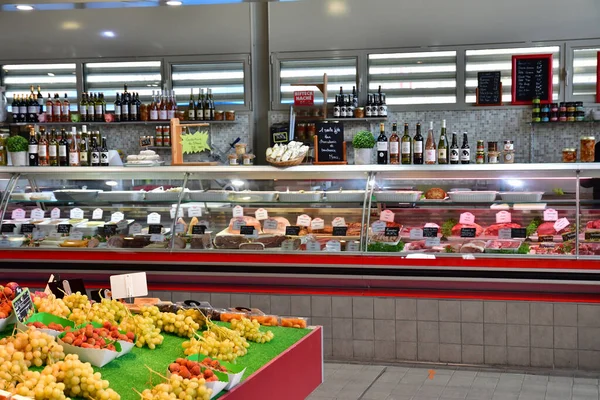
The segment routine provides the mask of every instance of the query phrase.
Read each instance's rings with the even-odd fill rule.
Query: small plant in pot
[[[7,149],[13,166],[24,166],[28,165],[28,160],[27,155],[29,142],[23,136],[15,135],[8,138],[6,142]]]
[[[352,145],[354,149],[354,163],[357,165],[366,165],[371,163],[371,156],[373,152],[373,149],[376,143],[375,139],[373,135],[370,131],[360,131],[354,136],[352,141]]]

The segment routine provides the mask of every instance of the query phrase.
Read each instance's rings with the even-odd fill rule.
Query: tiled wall
[[[409,361],[496,365],[503,366],[590,370],[600,368],[600,305],[590,304],[499,301],[477,301],[325,296],[256,295],[243,294],[211,293],[154,292],[154,296],[175,301],[191,299],[209,301],[216,307],[246,306],[259,308],[267,313],[308,317],[310,325],[322,325],[324,329],[324,349],[326,359],[342,360],[404,362]]]
[[[388,138],[391,132],[391,123],[397,122],[400,130],[399,135],[403,134],[403,123],[409,123],[410,135],[414,136],[416,123],[420,122],[422,126],[422,133],[426,137],[430,121],[434,121],[434,131],[437,144],[443,119],[447,120],[447,130],[449,134],[455,131],[460,134],[466,131],[469,135],[470,146],[474,150],[477,140],[496,141],[501,145],[503,140],[513,140],[515,144],[516,162],[530,162],[530,150],[533,142],[533,162],[562,162],[562,147],[578,147],[581,135],[600,135],[600,122],[590,123],[564,123],[535,125],[533,131],[531,127],[531,110],[527,108],[504,109],[478,109],[467,111],[395,112],[389,114],[386,130]],[[368,122],[346,121],[344,125],[345,140],[351,141],[355,133],[361,130],[368,130],[377,136],[379,132],[379,122]],[[290,114],[282,112],[272,112],[270,116],[270,125],[279,122],[287,122]],[[353,164],[353,152],[351,146],[348,146],[348,161]],[[459,147],[462,141],[462,135],[459,135]],[[472,150],[472,162],[476,153]],[[375,154],[372,161],[375,162]]]

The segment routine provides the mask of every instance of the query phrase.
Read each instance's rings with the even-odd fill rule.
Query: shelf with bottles
[[[168,125],[170,121],[169,120],[161,121],[138,121],[116,122],[104,122],[100,121],[86,122],[10,122],[3,123],[2,126],[31,126],[35,125],[44,126],[78,126],[107,125],[113,126],[115,125],[119,126],[124,125],[146,125],[150,126],[157,125]],[[233,124],[237,123],[237,120],[231,121],[221,120],[223,121],[216,121],[199,121],[209,124]],[[181,121],[182,125],[195,123],[198,121]]]
[[[561,126],[574,124],[575,125],[586,124],[591,124],[600,123],[600,120],[588,119],[584,120],[578,121],[549,121],[551,122],[546,121],[544,122],[540,121],[534,122],[536,121],[530,121],[529,124],[539,126],[537,125],[550,126],[561,125]]]

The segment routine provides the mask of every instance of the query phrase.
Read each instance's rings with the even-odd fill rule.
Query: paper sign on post
[[[263,229],[266,230],[275,230],[278,228],[278,224],[277,220],[273,219],[266,219],[263,224]]]
[[[440,244],[440,238],[438,237],[427,237],[425,241],[425,246],[428,247],[439,246]]]
[[[321,246],[320,242],[316,241],[310,241],[306,243],[306,251],[315,252],[320,252],[321,250]]]
[[[375,222],[371,225],[372,233],[375,234],[380,234],[385,232],[386,224],[384,221],[378,221],[376,222]]]
[[[118,221],[116,225],[118,230],[123,230],[128,227],[128,223],[125,219]]]
[[[555,231],[558,232],[570,225],[570,222],[566,219],[568,218],[561,218],[555,222],[554,227]]]
[[[51,211],[51,219],[59,219],[61,214],[60,209],[57,208],[53,208]]]
[[[233,223],[233,230],[235,230],[237,231],[241,229],[241,227],[246,225],[246,223],[244,219],[242,218],[237,218]]]
[[[326,251],[336,252],[340,252],[341,250],[341,244],[339,241],[335,240],[331,240],[326,243]]]
[[[148,294],[146,275],[145,271],[144,272],[137,273],[118,275],[114,275],[110,277],[112,298],[117,299],[139,297],[147,296]]]
[[[123,220],[124,218],[124,214],[120,212],[116,212],[111,214],[111,222],[117,223]]]
[[[188,208],[188,217],[192,218],[195,217],[201,217],[202,215],[202,208],[199,206],[192,206]]]
[[[325,223],[324,225],[324,220],[320,218],[314,218],[311,222],[311,228],[314,230],[320,230],[324,229]]]
[[[469,225],[474,224],[475,220],[475,216],[471,213],[467,212],[465,213],[461,213],[459,223]]]
[[[150,241],[153,242],[164,242],[165,238],[166,237],[162,234],[152,234],[150,237]]]
[[[45,232],[38,229],[34,229],[33,233],[32,231],[32,236],[33,240],[42,240],[46,237]]]
[[[265,220],[269,219],[267,210],[263,208],[258,208],[260,209],[256,210],[255,215],[257,220]]]
[[[72,240],[82,240],[83,238],[83,233],[80,231],[75,230],[70,233],[69,236]]]
[[[233,216],[234,218],[243,217],[244,215],[243,207],[242,207],[238,205],[233,208]]]
[[[348,241],[346,244],[346,251],[351,252],[358,252],[360,248],[359,242],[357,241]]]
[[[306,227],[310,226],[311,220],[312,220],[311,217],[305,214],[304,214],[297,217],[297,221],[296,225],[300,226],[304,226]]]
[[[423,229],[418,228],[414,228],[410,230],[410,239],[413,239],[418,240],[423,239]]]
[[[83,219],[84,217],[84,211],[79,208],[75,208],[70,211],[70,218],[73,219]]]
[[[153,212],[155,213],[152,213],[148,214],[147,219],[147,223],[150,224],[160,224],[161,218],[160,214]]]
[[[94,210],[92,214],[92,219],[95,220],[101,220],[103,217],[103,210],[100,208],[98,208]]]
[[[45,217],[45,213],[42,209],[38,208],[32,210],[30,215],[32,220],[39,220],[44,218]]]
[[[170,210],[170,215],[171,219],[175,219],[176,208],[172,207]],[[184,217],[183,208],[180,207],[177,214],[177,218],[182,218]]]
[[[16,220],[26,219],[25,218],[25,214],[26,216],[25,210],[21,209],[22,208],[18,208],[14,210],[13,210],[11,214],[11,219]]]
[[[512,239],[512,229],[508,228],[509,229],[500,229],[498,232],[498,238],[501,239]]]
[[[130,235],[141,234],[142,230],[142,225],[138,223],[133,223],[129,228],[129,233]]]
[[[501,211],[496,214],[496,223],[500,224],[501,223],[511,223],[511,215],[509,212],[505,211]]]
[[[342,217],[335,217],[332,222],[332,226],[335,227],[346,226],[346,223],[344,218]]]
[[[552,222],[558,220],[558,213],[556,210],[552,209],[548,209],[544,211],[544,221]]]
[[[379,221],[390,222],[394,222],[394,220],[395,216],[393,212],[389,210],[385,210],[381,212]]]

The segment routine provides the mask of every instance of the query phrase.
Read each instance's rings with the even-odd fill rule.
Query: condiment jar
[[[485,162],[485,152],[483,151],[477,151],[476,154],[476,164],[484,164]]]
[[[357,118],[365,118],[365,111],[364,107],[358,107],[354,109],[354,117]]]
[[[485,150],[484,145],[484,141],[482,140],[477,140],[477,144],[476,148],[477,152],[483,152]]]
[[[234,166],[240,165],[239,164],[239,156],[236,154],[230,154],[229,156],[228,154],[228,159],[229,165]]]
[[[577,152],[576,148],[563,148],[562,153],[562,162],[565,163],[575,163],[577,159]]]
[[[498,164],[499,162],[499,154],[501,154],[497,151],[488,151],[488,163],[491,164]]]
[[[246,154],[246,149],[247,145],[243,143],[239,143],[235,145],[235,150],[237,155],[240,156]]]
[[[503,159],[504,163],[508,164],[510,163],[514,163],[514,151],[505,151],[503,154]]]
[[[576,111],[575,114],[575,121],[579,122],[583,122],[585,119],[585,112],[583,111]]]
[[[214,120],[217,121],[223,121],[224,119],[224,112],[220,110],[215,110],[214,113]]]
[[[595,162],[595,143],[596,145],[595,137],[591,136],[581,137],[580,158],[581,162]]]
[[[245,154],[242,156],[243,160],[243,165],[254,165],[255,155],[253,154]]]
[[[497,152],[498,148],[497,147],[497,142],[487,142],[488,146],[488,152]]]
[[[229,111],[225,111],[225,120],[228,121],[235,121],[235,111],[233,110],[227,110]]]

